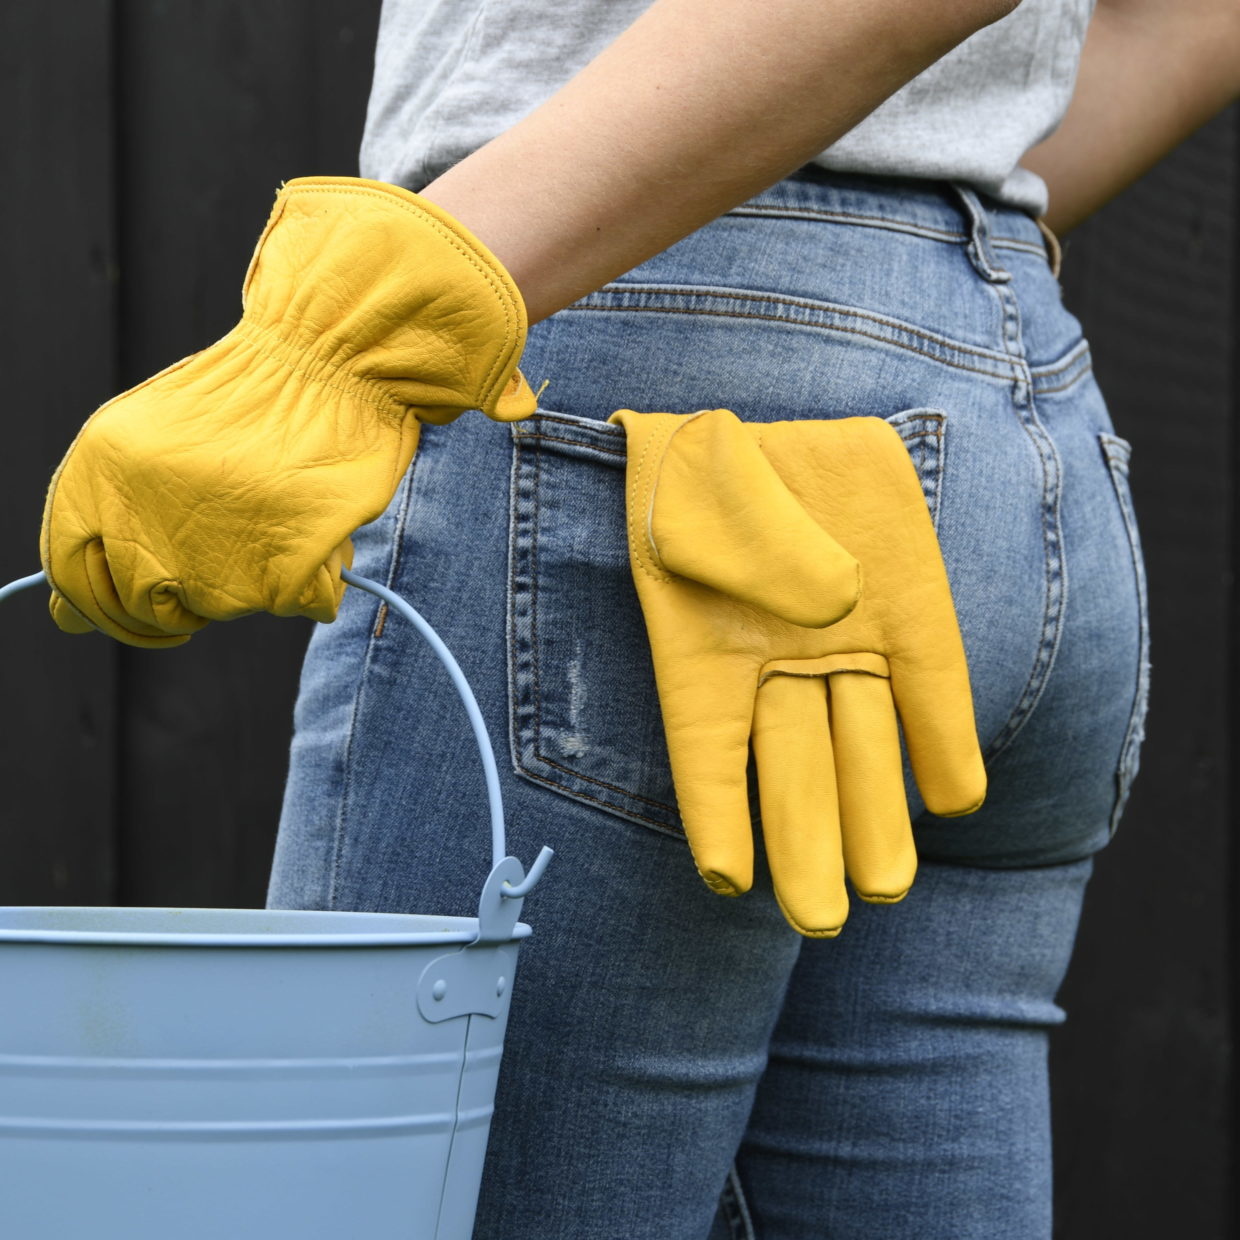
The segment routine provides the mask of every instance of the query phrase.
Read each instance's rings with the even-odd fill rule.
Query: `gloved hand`
[[[281,189],[245,277],[242,320],[224,338],[103,405],[84,425],[52,480],[44,515],[40,553],[52,588],[51,615],[69,633],[97,628],[130,645],[176,646],[209,621],[260,611],[333,620],[343,591],[339,571],[351,561],[350,533],[384,512],[413,456],[421,422],[444,423],[473,407],[503,421],[528,416],[537,403],[517,368],[527,331],[524,306],[515,284],[488,250],[440,207],[397,186],[351,178],[301,178]]]
[[[648,631],[679,807],[697,867],[712,890],[738,895],[752,885],[753,847],[745,778],[750,740],[756,762],[764,838],[777,899],[788,921],[805,936],[833,937],[848,914],[845,872],[863,900],[896,903],[910,888],[917,867],[902,774],[897,716],[926,807],[942,817],[970,813],[983,802],[986,780],[976,737],[966,663],[942,558],[917,475],[897,431],[878,418],[745,424],[723,409],[687,415],[617,411],[627,436],[627,505],[631,564]],[[861,564],[860,597],[855,606],[856,578],[841,547]]]

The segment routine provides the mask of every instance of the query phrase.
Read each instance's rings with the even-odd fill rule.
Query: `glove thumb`
[[[731,410],[717,409],[686,415],[618,410],[609,420],[625,427],[630,466],[628,508],[630,522],[645,521],[645,530],[630,530],[631,546],[644,548],[650,568],[662,569],[703,584],[802,627],[821,628],[836,623],[855,608],[861,587],[859,564],[809,515],[768,461],[759,444]]]

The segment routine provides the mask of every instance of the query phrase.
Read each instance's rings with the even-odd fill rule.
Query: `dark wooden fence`
[[[1085,323],[1117,425],[1135,444],[1134,483],[1149,563],[1154,632],[1152,713],[1142,773],[1118,840],[1101,858],[1064,997],[1071,1021],[1054,1039],[1059,1235],[1066,1240],[1233,1236],[1237,1218],[1230,1183],[1236,1093],[1230,1074],[1235,879],[1232,773],[1238,684],[1230,639],[1238,613],[1231,561],[1238,462],[1235,448],[1240,129],[1233,109],[1069,239],[1064,275],[1068,301]],[[0,379],[4,394],[0,470],[0,581],[35,570],[42,489],[77,425],[105,397],[219,335],[236,319],[240,276],[279,181],[299,174],[354,174],[379,5],[376,0],[6,0],[0,7],[0,240]],[[274,832],[304,625],[258,618],[217,629],[173,656],[133,651],[96,638],[62,639],[32,596],[6,606],[1,616],[0,903],[140,903],[242,906],[261,903]]]

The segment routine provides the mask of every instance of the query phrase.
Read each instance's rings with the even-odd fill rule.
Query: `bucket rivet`
[[[506,988],[506,977],[500,976],[497,982],[496,989],[496,993],[497,997],[502,997]]]
[[[447,990],[447,984],[445,980],[441,978],[435,982],[432,988],[432,996],[437,1001],[441,1001],[445,997]]]

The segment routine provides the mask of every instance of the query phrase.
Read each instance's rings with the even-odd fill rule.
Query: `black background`
[[[1063,1000],[1071,1019],[1053,1038],[1058,1236],[1071,1240],[1236,1234],[1231,1184],[1234,828],[1232,778],[1237,683],[1229,639],[1237,610],[1231,563],[1235,474],[1239,122],[1232,108],[1069,239],[1064,270],[1067,303],[1084,322],[1118,431],[1135,443],[1133,483],[1149,565],[1153,634],[1152,712],[1141,774],[1117,842],[1101,856]],[[304,174],[355,174],[379,0],[5,0],[0,6],[0,273],[0,377],[5,405],[0,453],[0,582],[38,569],[37,532],[45,483],[81,420],[104,398],[224,333],[236,319],[241,277],[279,181]],[[174,655],[134,651],[97,638],[63,639],[47,621],[42,599],[28,594],[4,607],[0,664],[3,742],[0,746],[0,902],[252,906],[263,902],[306,625],[263,617],[216,627]]]

